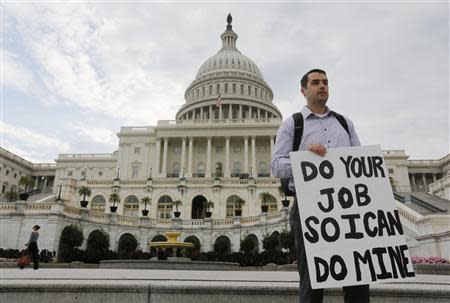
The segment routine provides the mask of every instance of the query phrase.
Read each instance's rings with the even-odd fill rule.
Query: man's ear
[[[306,91],[302,86],[301,91],[302,95],[306,97]]]

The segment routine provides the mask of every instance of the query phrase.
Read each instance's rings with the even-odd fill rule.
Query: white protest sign
[[[290,154],[305,245],[312,289],[366,284],[403,279],[414,277],[413,268],[399,216],[394,199],[382,153],[380,146],[365,146],[328,149],[325,158],[308,151],[294,152]]]

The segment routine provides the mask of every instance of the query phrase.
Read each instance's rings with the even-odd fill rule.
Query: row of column
[[[186,155],[186,137],[182,137],[181,152],[181,171],[186,173],[185,177],[192,177],[193,173],[192,167],[193,147],[193,143],[194,137],[189,137],[188,153],[187,170],[185,161]],[[225,137],[225,156],[224,177],[230,177],[230,135]],[[207,137],[206,166],[205,177],[212,177],[211,170],[212,166],[211,159],[212,136]],[[251,136],[251,175],[255,177],[257,173],[256,162],[256,136]],[[167,174],[168,146],[169,137],[163,137],[163,154],[161,174],[165,177]],[[248,151],[249,139],[248,135],[243,137],[244,143],[244,169],[243,173],[250,174],[249,166]],[[154,166],[157,174],[160,170],[161,139],[161,138],[157,138],[156,145],[156,156]],[[271,156],[274,144],[274,136],[270,136],[270,154]]]
[[[227,119],[233,119],[232,115],[234,106],[239,106],[238,116],[237,119],[244,119],[243,105],[239,105],[227,104],[228,108],[228,114]],[[215,105],[211,105],[205,108],[209,109],[204,112],[204,107],[200,107],[200,115],[199,119],[202,120],[206,119],[206,112],[208,112],[208,119],[214,116],[214,109]],[[265,110],[261,110],[260,108],[257,108],[257,119],[265,118],[265,119],[269,118],[269,111]],[[189,119],[189,114],[192,113],[193,117],[190,119],[194,119],[197,112],[195,109],[182,115],[182,119],[187,120]],[[253,107],[249,106],[245,116],[247,118],[251,118],[251,113],[253,113]],[[223,109],[222,109],[225,105],[219,106],[219,119],[224,119],[223,114]]]
[[[422,182],[423,189],[427,190],[427,185],[428,185],[426,181],[426,175],[430,175],[430,173],[422,173],[420,174],[409,174],[410,182],[412,191],[416,191],[420,189],[416,182],[416,177],[418,177],[420,175]],[[437,174],[431,173],[433,179],[433,183],[437,181],[438,179],[438,178]]]

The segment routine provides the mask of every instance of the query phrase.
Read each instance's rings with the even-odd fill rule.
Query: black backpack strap
[[[295,125],[294,132],[294,137],[292,151],[298,151],[299,149],[303,133],[303,128],[304,122],[303,117],[301,112],[297,112],[292,115],[292,116],[294,120],[294,127]]]
[[[331,115],[332,113],[338,121],[345,130],[350,137],[350,134],[348,124],[344,116],[341,115],[333,111],[330,111]]]

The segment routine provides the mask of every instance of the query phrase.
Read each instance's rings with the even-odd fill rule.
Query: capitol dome
[[[209,107],[216,105],[216,101],[220,98],[221,102],[224,106],[225,110],[229,110],[229,115],[224,116],[232,119],[238,118],[233,108],[238,108],[242,112],[242,108],[249,113],[238,114],[239,118],[252,118],[254,114],[258,117],[263,116],[267,118],[281,118],[281,113],[272,102],[273,98],[273,91],[265,81],[261,71],[253,61],[238,50],[236,46],[236,41],[238,36],[232,29],[231,21],[232,19],[230,13],[227,18],[227,24],[225,32],[220,36],[222,43],[222,47],[218,52],[203,63],[198,70],[195,78],[185,91],[185,98],[186,102],[179,110],[176,116],[176,120],[193,120],[204,119],[204,115],[208,116],[208,120],[214,113]],[[224,115],[218,116],[211,119],[221,119]],[[209,114],[202,114],[206,111]]]

